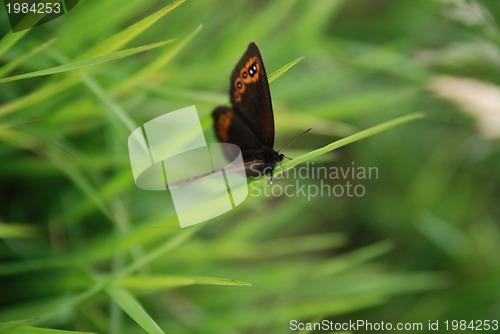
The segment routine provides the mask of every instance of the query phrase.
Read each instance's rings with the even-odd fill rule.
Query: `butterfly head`
[[[278,163],[282,164],[281,163],[285,157],[286,156],[278,151],[277,151],[270,149],[267,153],[264,159],[263,163],[264,169],[263,167],[264,174],[266,174],[270,173],[272,178],[274,169]]]
[[[282,162],[285,157],[285,155],[281,153],[277,152],[273,152],[275,153],[273,158],[274,158],[276,162]]]
[[[265,162],[266,163],[266,167],[264,171],[266,175],[269,171],[271,176],[269,184],[273,184],[274,177],[274,173],[273,172],[276,165],[279,162],[281,166],[281,162],[285,157],[286,156],[278,151],[276,151],[272,150],[271,154]]]

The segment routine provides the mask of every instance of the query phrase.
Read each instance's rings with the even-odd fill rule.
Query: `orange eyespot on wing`
[[[242,93],[243,95],[246,89],[246,86],[244,82],[241,78],[237,78],[234,82],[235,89],[234,92],[234,99],[239,102],[240,102],[242,98]]]
[[[222,142],[228,142],[229,138],[229,129],[234,115],[233,111],[229,110],[227,110],[227,111],[221,114],[217,120],[216,129],[217,127],[217,133],[220,138]]]
[[[239,75],[234,81],[234,91],[233,95],[236,102],[241,102],[243,97],[246,90],[246,84],[253,84],[258,82],[259,78],[260,69],[260,65],[257,57],[253,56],[244,65],[240,71]]]
[[[245,92],[246,87],[241,78],[237,78],[234,83],[236,90],[237,91],[242,94],[243,93]]]
[[[243,67],[240,72],[240,79],[246,84],[254,83],[258,81],[259,80],[260,66],[259,62],[257,57],[253,56],[247,61]]]
[[[233,95],[234,95],[234,98],[236,102],[241,102],[242,100],[241,94],[239,92],[235,91]]]

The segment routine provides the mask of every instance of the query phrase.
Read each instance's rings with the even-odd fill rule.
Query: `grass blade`
[[[113,52],[129,42],[139,35],[165,15],[176,8],[186,1],[184,0],[177,0],[145,18],[114,35],[104,41],[94,48],[85,53],[83,57],[97,56]]]
[[[106,289],[106,291],[111,297],[122,309],[124,311],[148,333],[153,334],[163,334],[165,333],[151,317],[147,313],[139,302],[135,298],[135,297],[126,290],[121,288],[115,287],[111,287]]]
[[[110,61],[127,57],[154,49],[165,45],[172,42],[174,40],[169,40],[160,42],[120,51],[105,55],[78,61],[46,69],[0,79],[0,83],[10,82],[25,79],[72,71],[98,65]]]
[[[411,121],[425,117],[426,114],[420,113],[413,114],[397,118],[359,132],[353,135],[341,139],[323,147],[310,152],[303,155],[282,165],[284,170],[291,168],[301,163],[312,159],[316,157],[341,147],[355,142],[385,131]],[[281,173],[284,171],[277,171],[277,173]]]
[[[5,322],[1,322],[0,325],[0,333],[3,333],[9,330],[22,326],[24,326],[29,323],[39,320],[39,318],[37,317],[35,318],[29,319],[17,320]]]
[[[35,226],[24,224],[8,224],[0,223],[0,238],[31,238],[35,237],[39,235],[39,230]]]
[[[20,32],[14,33],[12,31],[6,34],[0,41],[0,57],[6,52],[24,36],[29,30],[25,30]]]
[[[116,275],[119,276],[125,276],[130,274],[139,269],[146,264],[152,261],[166,253],[174,249],[188,240],[200,227],[191,227],[181,232],[174,237],[170,240],[141,258],[140,260],[132,264]]]
[[[107,39],[94,48],[83,54],[81,58],[87,58],[105,55],[118,49],[135,38],[165,15],[183,3],[186,0],[177,0],[145,18],[123,30],[111,37]],[[13,112],[13,111],[33,105],[48,99],[63,90],[70,88],[79,82],[79,77],[73,75],[62,81],[47,85],[33,92],[7,104],[0,104],[0,117]],[[5,42],[5,38],[0,41],[0,56],[2,52],[7,49],[25,33],[25,31],[14,34],[18,36],[16,40],[12,41],[10,36]]]
[[[73,331],[61,330],[45,328],[40,328],[28,326],[21,326],[7,331],[6,334],[86,334],[95,333],[93,332],[87,332]]]
[[[425,113],[414,113],[391,120],[359,132],[353,135],[346,137],[320,148],[307,153],[299,157],[285,163],[283,163],[281,167],[275,169],[274,174],[275,176],[280,175],[285,171],[297,165],[334,150],[346,145],[347,145],[385,131],[408,122],[425,117]],[[267,182],[267,178],[261,178],[256,180],[252,180],[249,185],[250,187],[255,186],[254,182],[261,183]]]
[[[118,92],[124,88],[132,86],[136,83],[142,81],[151,75],[156,73],[173,59],[178,53],[182,51],[187,44],[195,37],[202,28],[202,25],[200,25],[190,34],[182,40],[174,47],[166,51],[150,64],[143,69],[131,78],[118,87]]]
[[[161,276],[131,276],[119,278],[117,282],[119,285],[125,288],[144,291],[157,290],[182,286],[197,285],[213,285],[236,286],[251,286],[250,283],[228,279],[223,278],[205,277],[195,277],[173,276],[168,276],[165,275]]]
[[[305,58],[306,57],[300,57],[285,65],[271,74],[268,78],[268,82],[270,83],[286,72],[294,66]]]
[[[54,38],[50,40],[33,49],[27,53],[19,57],[14,59],[0,68],[0,77],[2,77],[7,73],[11,71],[30,58],[46,49],[46,48],[54,43],[57,39],[58,38]]]
[[[133,131],[137,126],[130,116],[126,113],[123,109],[116,101],[109,97],[102,87],[92,78],[89,76],[84,76],[83,79],[84,84],[95,94],[98,98],[122,123],[129,131]]]

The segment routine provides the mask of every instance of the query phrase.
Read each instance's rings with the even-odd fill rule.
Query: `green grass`
[[[289,333],[289,320],[342,322],[361,319],[396,323],[454,319],[499,319],[499,238],[500,160],[498,140],[484,136],[476,122],[482,101],[470,101],[473,111],[463,115],[461,100],[449,93],[446,101],[435,95],[435,78],[444,74],[452,78],[469,77],[499,88],[500,8],[495,1],[361,2],[321,0],[313,1],[160,1],[124,3],[116,0],[97,2],[82,0],[69,14],[37,28],[16,33],[9,32],[4,12],[0,18],[0,105],[0,257],[0,333]],[[195,103],[208,141],[214,141],[210,112],[218,105],[228,104],[229,74],[251,40],[259,45],[269,75],[276,125],[276,148],[280,148],[308,128],[314,129],[282,152],[294,159],[276,167],[273,187],[267,178],[249,181],[249,197],[233,211],[196,226],[180,229],[169,193],[142,191],[134,184],[127,151],[127,135],[140,124],[166,113]],[[329,167],[376,166],[378,179],[349,180],[365,187],[365,196],[255,196],[255,188],[263,192],[294,184],[293,169],[315,166]],[[320,179],[301,180],[305,186],[319,186]]]

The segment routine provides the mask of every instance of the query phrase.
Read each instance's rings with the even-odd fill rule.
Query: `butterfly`
[[[275,129],[271,98],[268,81],[263,61],[259,50],[256,44],[251,42],[231,74],[229,94],[232,107],[219,106],[212,113],[215,133],[219,141],[223,143],[231,143],[237,145],[241,150],[247,176],[262,176],[270,172],[272,181],[274,167],[286,157],[274,149]]]

